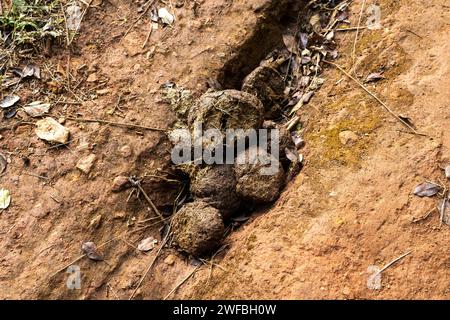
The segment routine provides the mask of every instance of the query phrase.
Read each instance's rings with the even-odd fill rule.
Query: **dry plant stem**
[[[387,264],[374,275],[376,276],[382,273],[383,272],[388,268],[398,261],[409,255],[413,251],[409,251],[404,254],[403,254],[390,262]]]
[[[159,128],[150,127],[144,126],[125,123],[115,122],[105,120],[101,119],[80,118],[70,117],[66,117],[66,119],[74,121],[92,123],[98,123],[105,124],[122,127],[138,129],[142,129],[146,130],[155,131],[166,132],[167,130]]]
[[[60,5],[64,20],[65,24],[65,28],[66,42],[66,46],[69,46],[70,38],[70,37],[67,25],[67,19],[65,13],[64,7],[61,2]]]
[[[162,221],[165,221],[164,217],[162,215],[156,207],[152,200],[150,198],[142,187],[140,183],[138,183],[137,186],[139,190],[144,196],[144,197],[151,206],[155,213],[159,216]]]
[[[90,6],[93,1],[94,0],[90,0],[82,14],[79,22],[76,29],[78,31],[85,16]],[[72,43],[76,35],[76,31],[75,33],[71,39],[69,41],[67,45],[68,46],[70,46]]]
[[[418,132],[411,126],[406,122],[398,116],[382,101],[374,94],[370,91],[358,80],[347,72],[340,66],[332,62],[331,62],[324,60],[322,61],[326,63],[332,65],[338,69],[348,77],[356,83],[367,93],[373,98],[387,111],[397,120],[406,127],[413,133],[417,135],[427,136],[424,134],[422,134]]]
[[[107,286],[111,292],[112,292],[116,299],[117,300],[121,300],[117,293],[115,291],[109,283],[107,283]]]
[[[359,34],[360,25],[361,25],[362,16],[366,0],[363,0],[360,13],[354,41],[353,45],[352,56],[352,62],[351,71],[353,71],[356,77],[355,63],[356,57],[356,47]]]
[[[101,248],[114,241],[117,240],[121,239],[121,237],[127,234],[132,234],[146,229],[152,226],[156,225],[156,223],[147,226],[130,231],[124,233],[118,236],[112,238],[97,247],[97,248]],[[69,263],[62,267],[57,271],[50,276],[50,278],[52,278],[61,272],[65,270],[70,266],[77,262],[86,256],[86,254],[84,254],[79,256]],[[159,220],[158,223],[160,223]]]
[[[171,224],[169,224],[169,229],[154,258],[150,264],[145,271],[140,280],[134,291],[132,293],[130,297],[129,296],[129,300],[132,300],[134,297],[138,289],[139,289],[147,275],[148,274],[155,263],[161,252],[163,247],[165,246],[168,241],[170,235],[171,229]]]
[[[163,300],[167,300],[170,296],[171,295],[180,287],[197,271],[200,267],[201,266],[197,266],[179,283],[163,298]]]
[[[153,5],[154,1],[155,0],[150,0],[146,3],[147,5],[144,10],[141,14],[132,24],[126,31],[123,36],[122,39],[126,37],[133,27],[145,16],[152,5]]]
[[[348,28],[338,28],[334,30],[338,32],[353,31],[362,30],[368,28],[366,27],[350,27]]]
[[[142,46],[142,48],[143,50],[146,46],[150,38],[153,31],[153,27],[154,26],[150,25],[150,30],[149,30],[146,38]]]
[[[442,225],[444,221],[444,217],[446,209],[447,199],[448,191],[446,187],[443,194],[443,202],[440,209],[440,225]]]

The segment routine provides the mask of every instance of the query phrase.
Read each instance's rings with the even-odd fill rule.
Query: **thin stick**
[[[146,46],[151,36],[153,29],[153,27],[150,23],[150,29],[142,46],[142,48],[143,50]]]
[[[426,136],[425,134],[422,134],[418,132],[410,125],[405,121],[398,116],[382,101],[374,94],[365,87],[361,82],[351,75],[340,66],[332,62],[330,62],[326,60],[321,60],[324,62],[328,64],[332,65],[338,69],[348,77],[356,83],[366,92],[378,102],[387,111],[397,120],[402,124],[405,126],[415,134],[417,135]]]
[[[118,236],[112,238],[102,244],[96,247],[99,249],[105,246],[111,242],[121,239],[121,237],[128,234],[131,234],[144,230],[156,224],[152,224],[147,226],[130,231],[126,232],[125,233]],[[60,269],[50,276],[50,278],[52,278],[58,274],[66,269],[73,264],[77,262],[86,256],[86,254],[84,254],[79,256],[71,262],[60,268]]]
[[[65,13],[64,7],[63,6],[61,2],[60,5],[64,20],[65,24],[65,28],[66,42],[66,46],[68,46],[70,41],[70,37],[67,25],[67,19]]]
[[[351,69],[355,74],[356,75],[355,67],[356,53],[356,46],[359,33],[359,29],[361,24],[362,16],[366,0],[363,0],[363,2],[361,6],[361,9],[358,22],[357,28],[353,45],[352,56],[352,65]]]
[[[445,188],[443,195],[443,202],[440,209],[440,225],[442,225],[444,221],[445,211],[446,211],[447,197],[447,188]]]
[[[87,5],[81,16],[80,20],[75,30],[76,30],[73,36],[70,40],[67,46],[70,46],[74,39],[81,25],[81,23],[90,6],[93,1],[94,0],[90,0],[90,1]]]
[[[115,291],[109,283],[106,284],[109,289],[113,294],[116,298],[116,300],[121,300],[117,293]]]
[[[388,268],[398,261],[409,255],[413,251],[409,251],[404,254],[403,254],[397,258],[393,260],[387,264],[375,274],[375,277],[382,273],[383,272]]]
[[[180,287],[197,271],[200,267],[201,266],[197,266],[179,283],[162,299],[165,300]]]
[[[153,5],[154,1],[155,0],[150,0],[148,1],[147,2],[147,6],[141,14],[132,24],[126,31],[123,36],[122,39],[126,37],[126,36],[137,23],[138,22],[145,16],[152,5]]]
[[[132,124],[115,122],[105,120],[101,119],[81,118],[70,117],[66,117],[66,119],[74,121],[92,123],[98,122],[97,123],[112,125],[115,126],[131,128],[148,130],[153,131],[155,131],[166,132],[167,130],[159,128],[144,126]]]
[[[134,297],[137,291],[140,287],[142,285],[143,281],[155,263],[162,249],[166,244],[168,241],[170,233],[171,225],[170,223],[169,225],[169,229],[154,258],[150,264],[145,271],[140,280],[138,284],[134,290],[129,298],[129,300],[132,300]]]
[[[343,28],[339,28],[335,29],[335,31],[340,32],[351,31],[355,31],[360,30],[368,28],[366,27],[362,26],[364,27],[355,27]]]
[[[140,183],[137,183],[137,186],[139,190],[144,196],[144,197],[151,206],[155,213],[160,217],[162,221],[165,221],[164,217],[162,215],[157,208],[151,199],[147,194],[143,188],[142,187]]]

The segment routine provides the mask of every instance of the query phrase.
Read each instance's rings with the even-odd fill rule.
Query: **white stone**
[[[35,130],[36,135],[41,139],[51,143],[65,144],[69,141],[70,131],[52,118],[48,117],[38,121],[36,123],[37,128]]]

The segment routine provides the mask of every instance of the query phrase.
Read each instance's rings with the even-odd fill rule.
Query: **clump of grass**
[[[0,17],[1,46],[0,58],[0,62],[3,66],[13,57],[17,56],[17,51],[24,50],[30,52],[38,53],[42,52],[43,46],[56,39],[64,39],[65,31],[65,22],[61,4],[64,0],[13,0],[8,7],[3,6],[3,11]]]

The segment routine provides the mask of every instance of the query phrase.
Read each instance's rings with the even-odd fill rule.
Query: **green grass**
[[[62,5],[65,0],[13,0],[10,8],[3,6],[3,12],[0,18],[0,29],[3,36],[0,44],[1,50],[0,60],[9,60],[19,50],[32,48],[34,52],[39,53],[46,40],[51,39],[64,39],[65,31],[65,23]],[[5,62],[1,61],[2,65]]]

